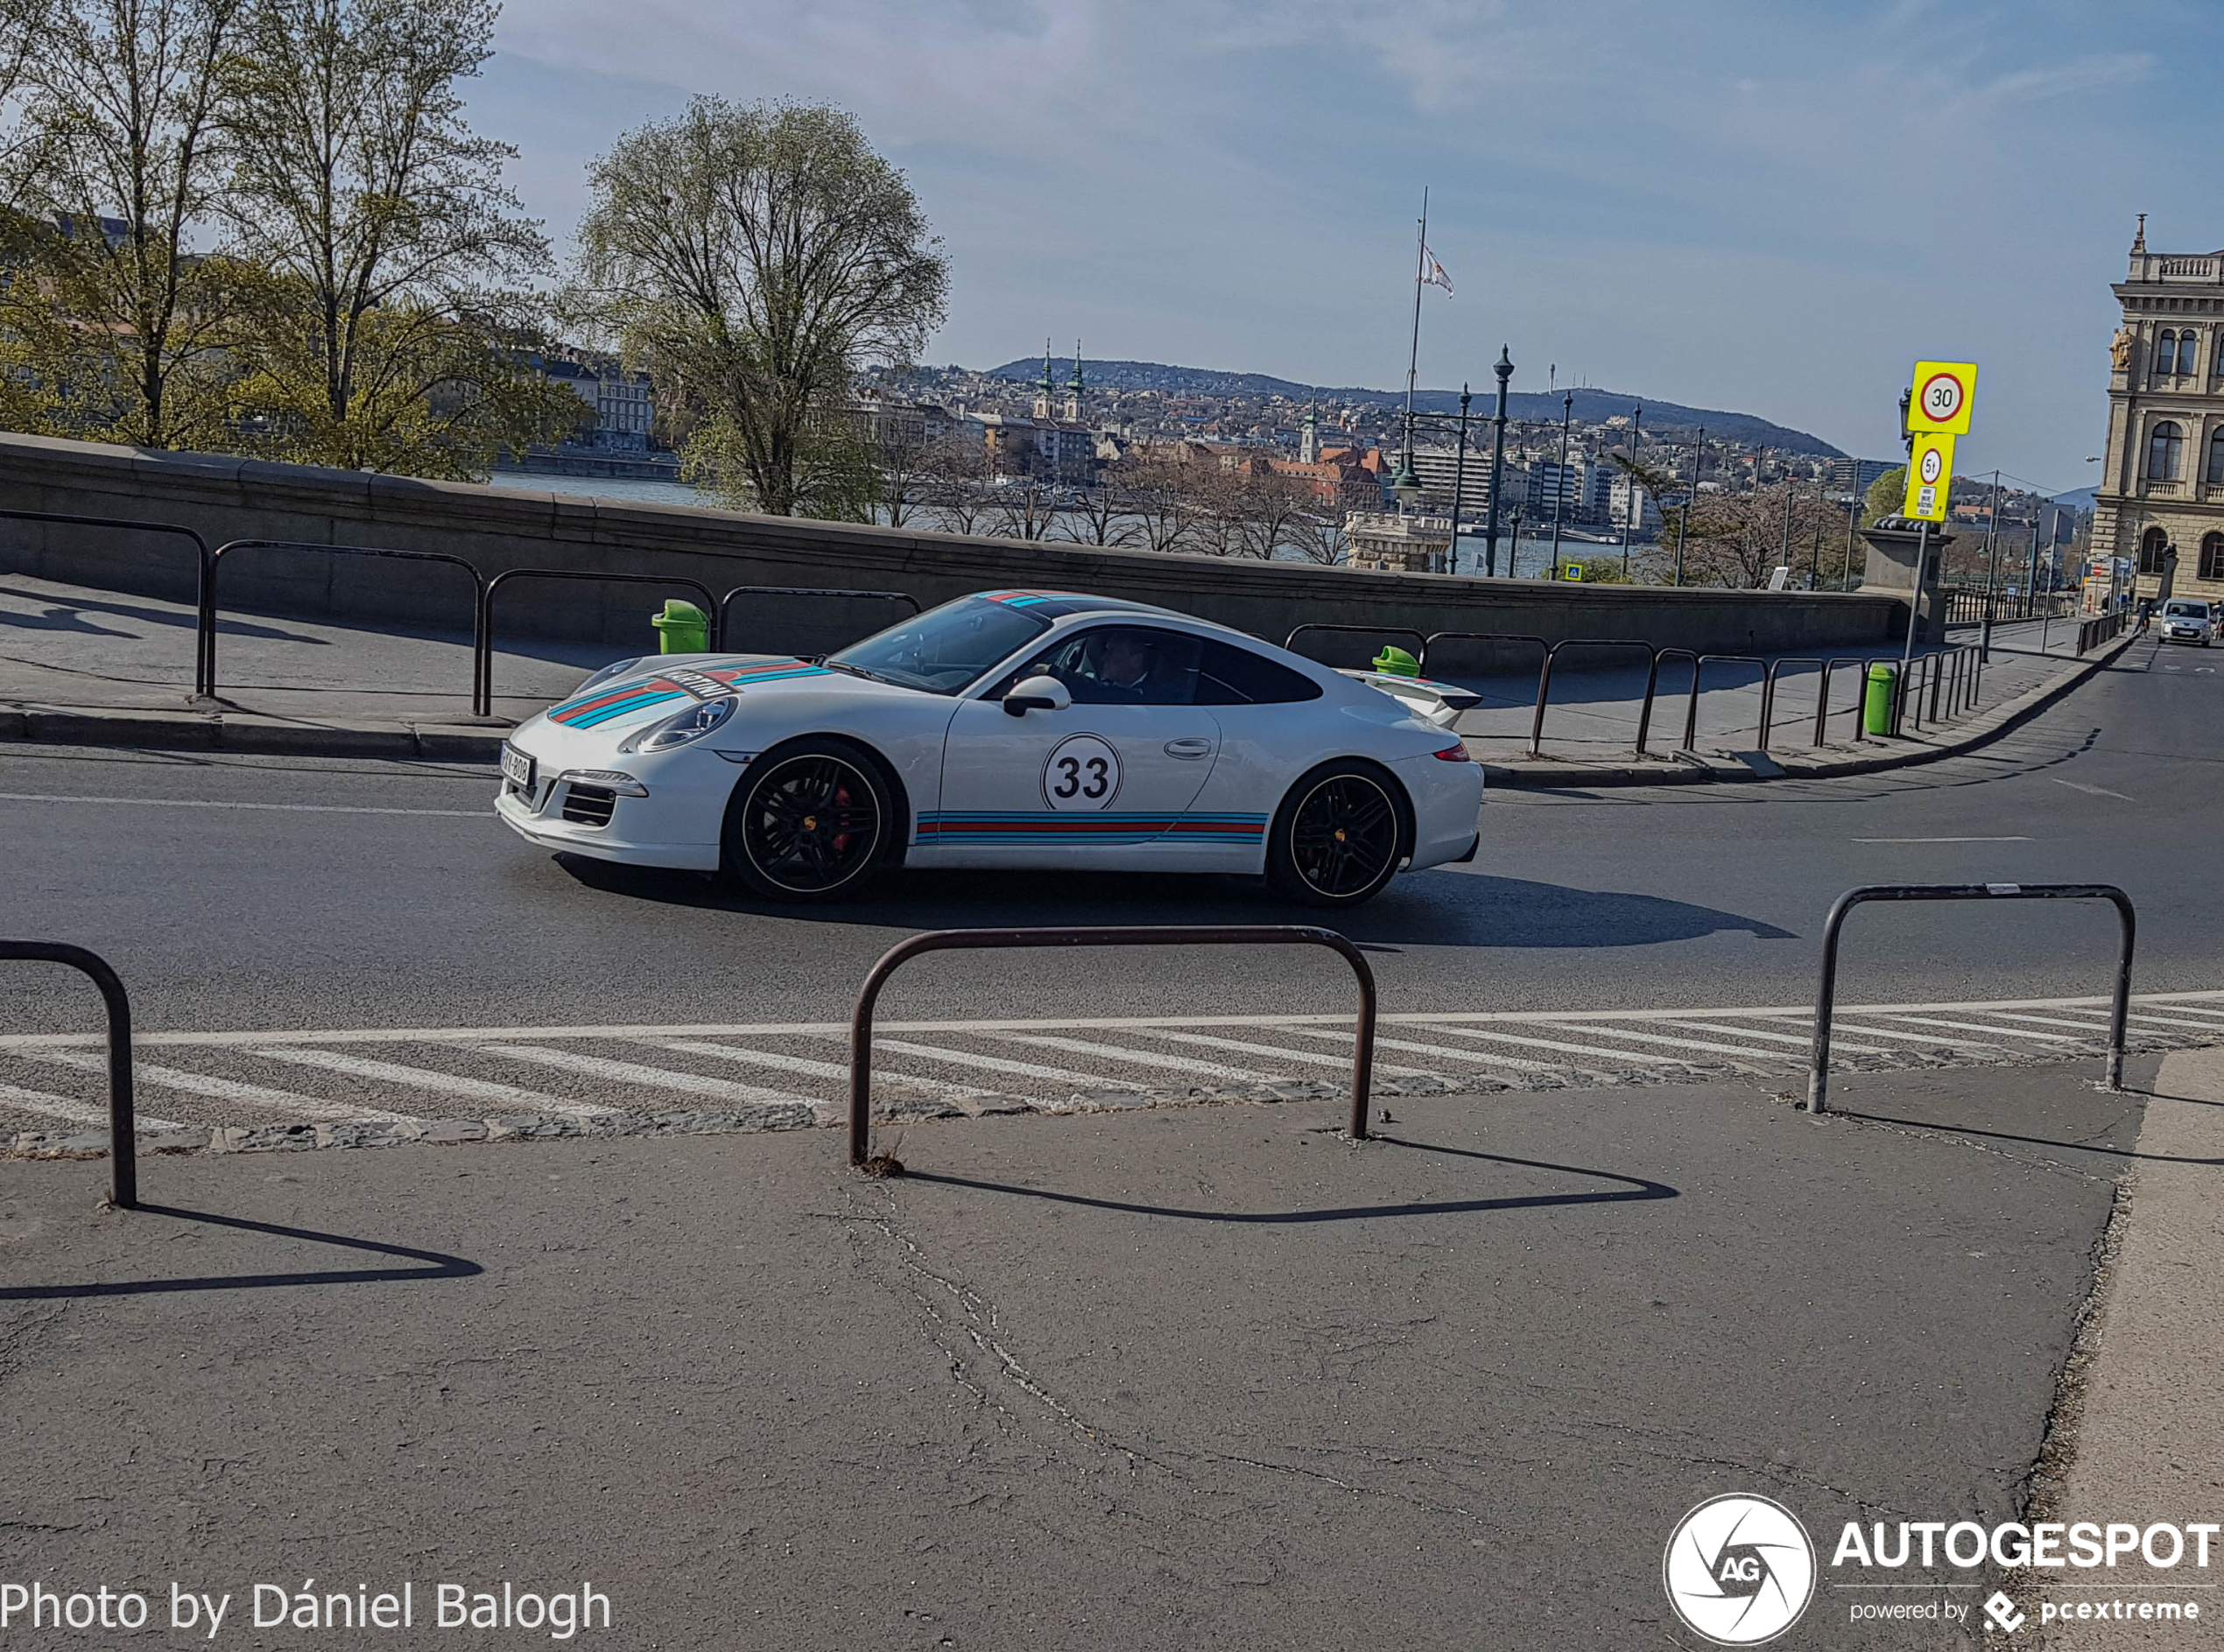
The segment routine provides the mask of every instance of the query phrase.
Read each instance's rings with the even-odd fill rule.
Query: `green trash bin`
[[[662,613],[651,616],[650,622],[658,633],[660,654],[698,654],[708,651],[708,620],[699,607],[680,599],[667,600]]]
[[[1871,663],[1867,671],[1863,711],[1863,728],[1866,734],[1876,736],[1886,736],[1891,730],[1897,667],[1890,662],[1878,661]]]
[[[1406,650],[1394,646],[1386,646],[1372,663],[1373,668],[1378,674],[1417,678],[1420,675],[1419,663],[1416,657]]]

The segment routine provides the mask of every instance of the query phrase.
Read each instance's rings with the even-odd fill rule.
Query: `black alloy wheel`
[[[752,763],[729,808],[726,828],[727,858],[731,870],[753,890],[775,898],[801,901],[837,899],[856,891],[880,861],[891,812],[888,791],[871,762],[838,742],[807,742]]]
[[[1278,892],[1306,903],[1320,906],[1354,906],[1375,896],[1395,873],[1405,833],[1402,802],[1395,784],[1369,765],[1353,761],[1328,764],[1303,778],[1286,798],[1274,822],[1268,850],[1268,877]]]

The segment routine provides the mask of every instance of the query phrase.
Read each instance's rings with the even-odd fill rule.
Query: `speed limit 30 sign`
[[[1910,432],[1957,435],[1968,433],[1971,427],[1971,411],[1978,369],[1974,363],[1924,361],[1916,363],[1907,421]]]

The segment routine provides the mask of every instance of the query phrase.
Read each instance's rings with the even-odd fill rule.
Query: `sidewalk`
[[[12,1578],[67,1587],[228,1593],[245,1629],[255,1585],[416,1591],[419,1630],[396,1646],[444,1645],[424,1615],[435,1585],[608,1596],[617,1646],[836,1648],[1581,1647],[1684,1643],[1660,1587],[1662,1545],[1686,1509],[1720,1492],[1777,1497],[1825,1543],[1849,1519],[2016,1517],[2138,1116],[2080,1064],[2009,1071],[1846,1074],[1837,1114],[1816,1121],[1749,1084],[1387,1100],[1380,1141],[1344,1142],[1321,1102],[916,1123],[883,1131],[911,1174],[860,1181],[828,1132],[148,1160],[139,1213],[96,1209],[100,1163],[0,1162],[0,1340],[18,1433],[7,1467]],[[1826,1589],[1798,1632],[1802,1648],[1880,1645]]]
[[[130,744],[345,756],[494,760],[504,729],[557,699],[617,653],[607,645],[541,643],[498,648],[494,654],[494,720],[472,717],[468,636],[354,628],[308,621],[227,615],[218,620],[218,703],[198,706],[193,701],[194,615],[190,605],[0,573],[0,736],[68,744]],[[657,650],[644,608],[642,653]]]
[[[493,761],[507,728],[567,693],[584,675],[617,656],[610,645],[534,643],[495,650],[493,718],[472,717],[468,638],[233,615],[220,619],[217,703],[193,701],[194,614],[190,605],[0,573],[0,736],[47,742]],[[1757,753],[1758,679],[1752,668],[1712,664],[1700,690],[1694,752],[1677,755],[1688,703],[1689,665],[1664,667],[1644,760],[1632,755],[1646,671],[1643,666],[1555,671],[1542,758],[1525,755],[1536,689],[1535,672],[1462,680],[1487,697],[1456,726],[1496,784],[1582,786],[1855,773],[1918,761],[1980,744],[2073,685],[2119,650],[2103,650],[2082,663],[2066,655],[2075,625],[2058,622],[2042,656],[2038,625],[2001,627],[1974,714],[1893,741],[1852,741],[1859,673],[1841,666],[1831,682],[1831,745],[1810,748],[1819,674],[1788,671],[1780,683],[1770,754]],[[640,653],[657,650],[644,604]],[[1897,658],[1897,650],[1880,648],[1844,655]]]
[[[1756,666],[1711,663],[1700,689],[1693,750],[1679,750],[1691,704],[1689,661],[1663,664],[1643,758],[1634,752],[1647,671],[1642,662],[1604,670],[1554,672],[1540,756],[1528,755],[1536,699],[1536,673],[1482,678],[1446,678],[1485,692],[1485,704],[1462,714],[1455,727],[1495,784],[1524,787],[1606,786],[1859,774],[1909,764],[1981,746],[2075,687],[2129,646],[2129,636],[2080,659],[2073,655],[2075,624],[1997,626],[1973,707],[1957,717],[1910,721],[1902,735],[1881,739],[1856,735],[1866,662],[1900,659],[1897,649],[1846,650],[1829,678],[1826,742],[1812,743],[1823,673],[1809,665],[1780,673],[1768,751],[1758,750],[1762,671]],[[1974,629],[1952,634],[1953,645],[1978,641]],[[1918,685],[1926,714],[1930,693]]]

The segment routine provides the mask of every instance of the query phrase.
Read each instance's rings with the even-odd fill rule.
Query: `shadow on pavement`
[[[426,1264],[419,1268],[376,1268],[46,1285],[0,1287],[0,1301],[63,1299],[325,1284],[349,1284],[472,1277],[484,1272],[480,1264],[461,1257],[377,1241],[164,1206],[141,1205],[130,1215],[165,1217],[401,1258]]]
[[[31,629],[65,630],[106,636],[130,636],[134,633],[95,627],[77,618],[83,612],[130,618],[172,628],[196,629],[198,621],[190,610],[182,613],[121,602],[73,599],[63,605],[48,608],[43,615],[27,615],[0,610],[0,624]],[[327,639],[293,631],[254,624],[220,615],[216,625],[220,634],[327,645]],[[26,592],[0,586],[0,595],[31,601],[53,601],[51,594]]]
[[[1370,1139],[1388,1146],[1453,1156],[1499,1164],[1592,1177],[1624,1185],[1618,1189],[1546,1194],[1515,1195],[1464,1200],[1404,1203],[1273,1212],[1229,1212],[1149,1205],[1057,1192],[934,1172],[905,1170],[904,1181],[947,1185],[1108,1211],[1228,1225],[1301,1225],[1401,1217],[1443,1215],[1677,1199],[1680,1191],[1665,1184],[1603,1170],[1376,1135]]]
[[[1583,889],[1477,874],[1431,872],[1402,880],[1362,909],[1328,913],[1279,900],[1258,880],[1226,875],[1100,873],[1044,869],[900,871],[884,875],[874,897],[837,905],[783,905],[698,874],[629,867],[559,853],[556,863],[579,884],[609,894],[677,906],[875,927],[951,929],[1091,924],[1326,923],[1355,940],[1382,944],[1575,949],[1662,944],[1739,930],[1763,940],[1798,938],[1791,932],[1754,918],[1665,897]]]

